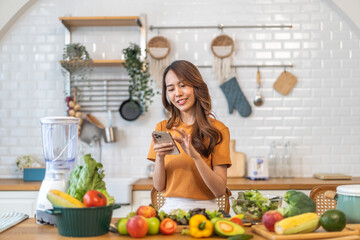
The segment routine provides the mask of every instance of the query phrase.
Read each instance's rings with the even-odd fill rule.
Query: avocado
[[[335,209],[330,209],[332,210],[327,210],[327,211],[323,213],[320,219],[320,223],[323,228],[327,231],[341,231],[345,228],[346,224],[346,218],[344,213],[339,210]]]
[[[216,217],[215,217],[210,220],[214,225],[217,221],[224,218]]]
[[[229,220],[223,219],[219,219],[214,225],[214,229],[216,234],[221,237],[228,237],[243,234],[245,233],[245,231],[243,227]]]

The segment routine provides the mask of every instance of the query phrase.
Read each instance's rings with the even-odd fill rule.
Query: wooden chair
[[[316,212],[319,216],[327,210],[331,209],[335,209],[337,204],[337,201],[333,199],[326,198],[323,194],[327,191],[332,191],[336,192],[336,189],[337,185],[321,185],[323,186],[318,186],[313,188],[310,193],[310,198],[314,200],[316,204]]]
[[[153,187],[151,191],[151,204],[157,209],[159,209],[164,205],[165,201],[166,198],[163,196],[161,192],[159,192]],[[220,209],[228,213],[229,213],[230,209],[230,204],[229,197],[231,196],[231,192],[227,187],[226,189],[226,193],[222,197],[216,198],[216,201]]]

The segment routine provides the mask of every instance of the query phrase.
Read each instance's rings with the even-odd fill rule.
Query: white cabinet
[[[0,191],[0,213],[17,212],[28,214],[30,218],[33,218],[35,214],[36,210],[36,204],[38,195],[38,191]]]

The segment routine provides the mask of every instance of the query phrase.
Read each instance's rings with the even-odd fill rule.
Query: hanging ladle
[[[261,95],[260,92],[260,72],[258,68],[257,73],[257,80],[256,84],[257,90],[256,97],[255,95],[254,102],[255,106],[261,106],[263,104],[263,100]]]

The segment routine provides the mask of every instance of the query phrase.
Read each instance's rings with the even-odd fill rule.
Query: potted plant
[[[129,98],[130,102],[139,101],[142,112],[148,112],[148,106],[153,102],[152,98],[156,94],[151,86],[153,81],[150,77],[148,62],[146,62],[146,58],[142,61],[141,52],[141,48],[137,44],[131,43],[128,48],[123,49],[123,53],[125,58],[125,63],[123,64],[127,72],[131,79],[129,89]]]
[[[85,79],[87,75],[92,69],[92,59],[91,59],[89,54],[86,49],[86,47],[79,43],[69,43],[71,44],[67,44],[64,48],[63,58],[61,62],[61,66],[70,74],[70,79],[76,86],[76,81]]]

